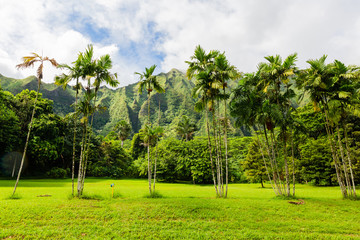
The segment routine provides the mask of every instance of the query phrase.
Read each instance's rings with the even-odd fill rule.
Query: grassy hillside
[[[204,115],[194,110],[195,99],[192,98],[191,93],[194,83],[186,78],[184,73],[173,68],[170,72],[158,74],[158,78],[162,86],[164,86],[166,91],[164,94],[152,93],[150,102],[151,114],[151,122],[157,125],[160,115],[160,125],[165,128],[165,133],[169,136],[176,136],[175,127],[183,115],[187,115],[198,125],[199,130],[196,135],[205,135]],[[103,87],[99,90],[99,94],[97,100],[100,105],[106,107],[105,111],[96,114],[94,121],[94,127],[99,134],[105,135],[111,131],[119,120],[123,119],[131,123],[134,134],[143,126],[147,118],[147,96],[146,91],[139,95],[136,83],[114,90]],[[43,97],[48,98],[54,101],[54,112],[63,116],[74,110],[70,106],[74,101],[75,91],[69,86],[65,91],[60,87],[53,84],[48,84],[42,83],[40,92],[43,94]],[[36,90],[37,86],[37,81],[35,77],[30,77],[23,79],[12,79],[0,75],[0,84],[3,89],[16,94],[25,89]],[[241,130],[236,130],[232,135],[242,135]],[[235,86],[236,82],[232,82],[229,87]]]

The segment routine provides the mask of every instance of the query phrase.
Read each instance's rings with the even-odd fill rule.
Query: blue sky
[[[306,60],[320,57],[324,54],[328,55],[328,61],[333,61],[335,58],[348,64],[360,64],[360,16],[358,12],[360,1],[352,0],[343,1],[339,0],[295,0],[291,1],[273,0],[211,0],[207,1],[195,0],[82,0],[76,1],[28,0],[0,0],[2,20],[0,24],[2,35],[0,39],[0,73],[9,77],[22,78],[34,74],[34,69],[18,71],[14,66],[21,61],[21,57],[33,52],[42,53],[47,56],[54,58],[59,62],[69,64],[75,60],[78,52],[84,51],[88,44],[94,44],[96,57],[109,53],[114,63],[113,71],[117,72],[122,86],[138,81],[133,72],[142,72],[144,68],[157,64],[156,73],[171,71],[172,67],[186,71],[186,62],[193,53],[195,46],[199,44],[207,50],[215,49],[226,52],[228,59],[242,72],[255,71],[259,62],[263,61],[264,56],[279,54],[284,57],[295,52],[299,53],[298,65],[301,69],[307,67]],[[47,66],[44,70],[44,82],[51,82],[59,71]]]

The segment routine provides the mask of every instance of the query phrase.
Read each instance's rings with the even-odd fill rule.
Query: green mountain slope
[[[199,130],[196,135],[205,135],[205,123],[203,114],[199,113],[194,110],[194,105],[195,101],[191,96],[191,91],[194,85],[193,81],[188,81],[183,72],[173,69],[167,73],[162,73],[158,75],[160,83],[164,86],[166,91],[164,94],[152,93],[150,102],[151,120],[152,124],[157,124],[160,116],[160,125],[164,127],[166,135],[171,136],[176,136],[175,127],[180,120],[182,115],[187,115],[198,125]],[[114,90],[104,87],[99,90],[97,101],[100,105],[106,107],[105,111],[97,113],[94,119],[94,127],[99,134],[105,135],[110,132],[118,121],[123,119],[130,122],[134,133],[138,132],[144,124],[147,118],[147,96],[146,91],[139,95],[136,84],[133,84]],[[48,98],[54,101],[54,112],[63,116],[73,111],[73,108],[69,106],[74,102],[75,91],[69,86],[65,91],[60,87],[53,84],[42,84],[40,92],[43,94],[43,97]],[[3,89],[16,94],[25,89],[36,90],[37,85],[37,81],[35,77],[29,77],[25,79],[11,79],[0,75],[0,84]],[[236,131],[232,135],[242,135],[241,131]],[[230,87],[236,85],[236,83],[231,83]]]

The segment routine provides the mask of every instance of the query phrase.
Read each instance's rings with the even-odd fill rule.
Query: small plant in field
[[[164,196],[158,192],[154,191],[153,192],[152,191],[150,195],[150,193],[146,195],[145,194],[145,198],[164,198]]]

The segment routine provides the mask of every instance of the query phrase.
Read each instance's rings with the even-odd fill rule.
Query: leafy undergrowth
[[[113,199],[108,185],[114,180],[96,179],[88,179],[85,185],[85,198],[68,198],[71,188],[71,180],[22,180],[17,191],[22,197],[15,201],[8,198],[12,190],[11,181],[0,180],[0,239],[146,239],[333,239],[360,239],[360,201],[343,200],[339,189],[335,187],[320,188],[304,185],[297,185],[296,199],[284,199],[276,198],[271,187],[263,189],[254,184],[230,184],[229,189],[229,195],[227,199],[216,198],[213,187],[209,185],[175,184],[158,183],[157,187],[161,193],[162,198],[143,198],[148,191],[146,180],[115,180],[116,187]],[[289,201],[297,201],[303,199],[305,204],[297,205],[289,204]],[[51,195],[51,197],[36,197],[40,195]]]

